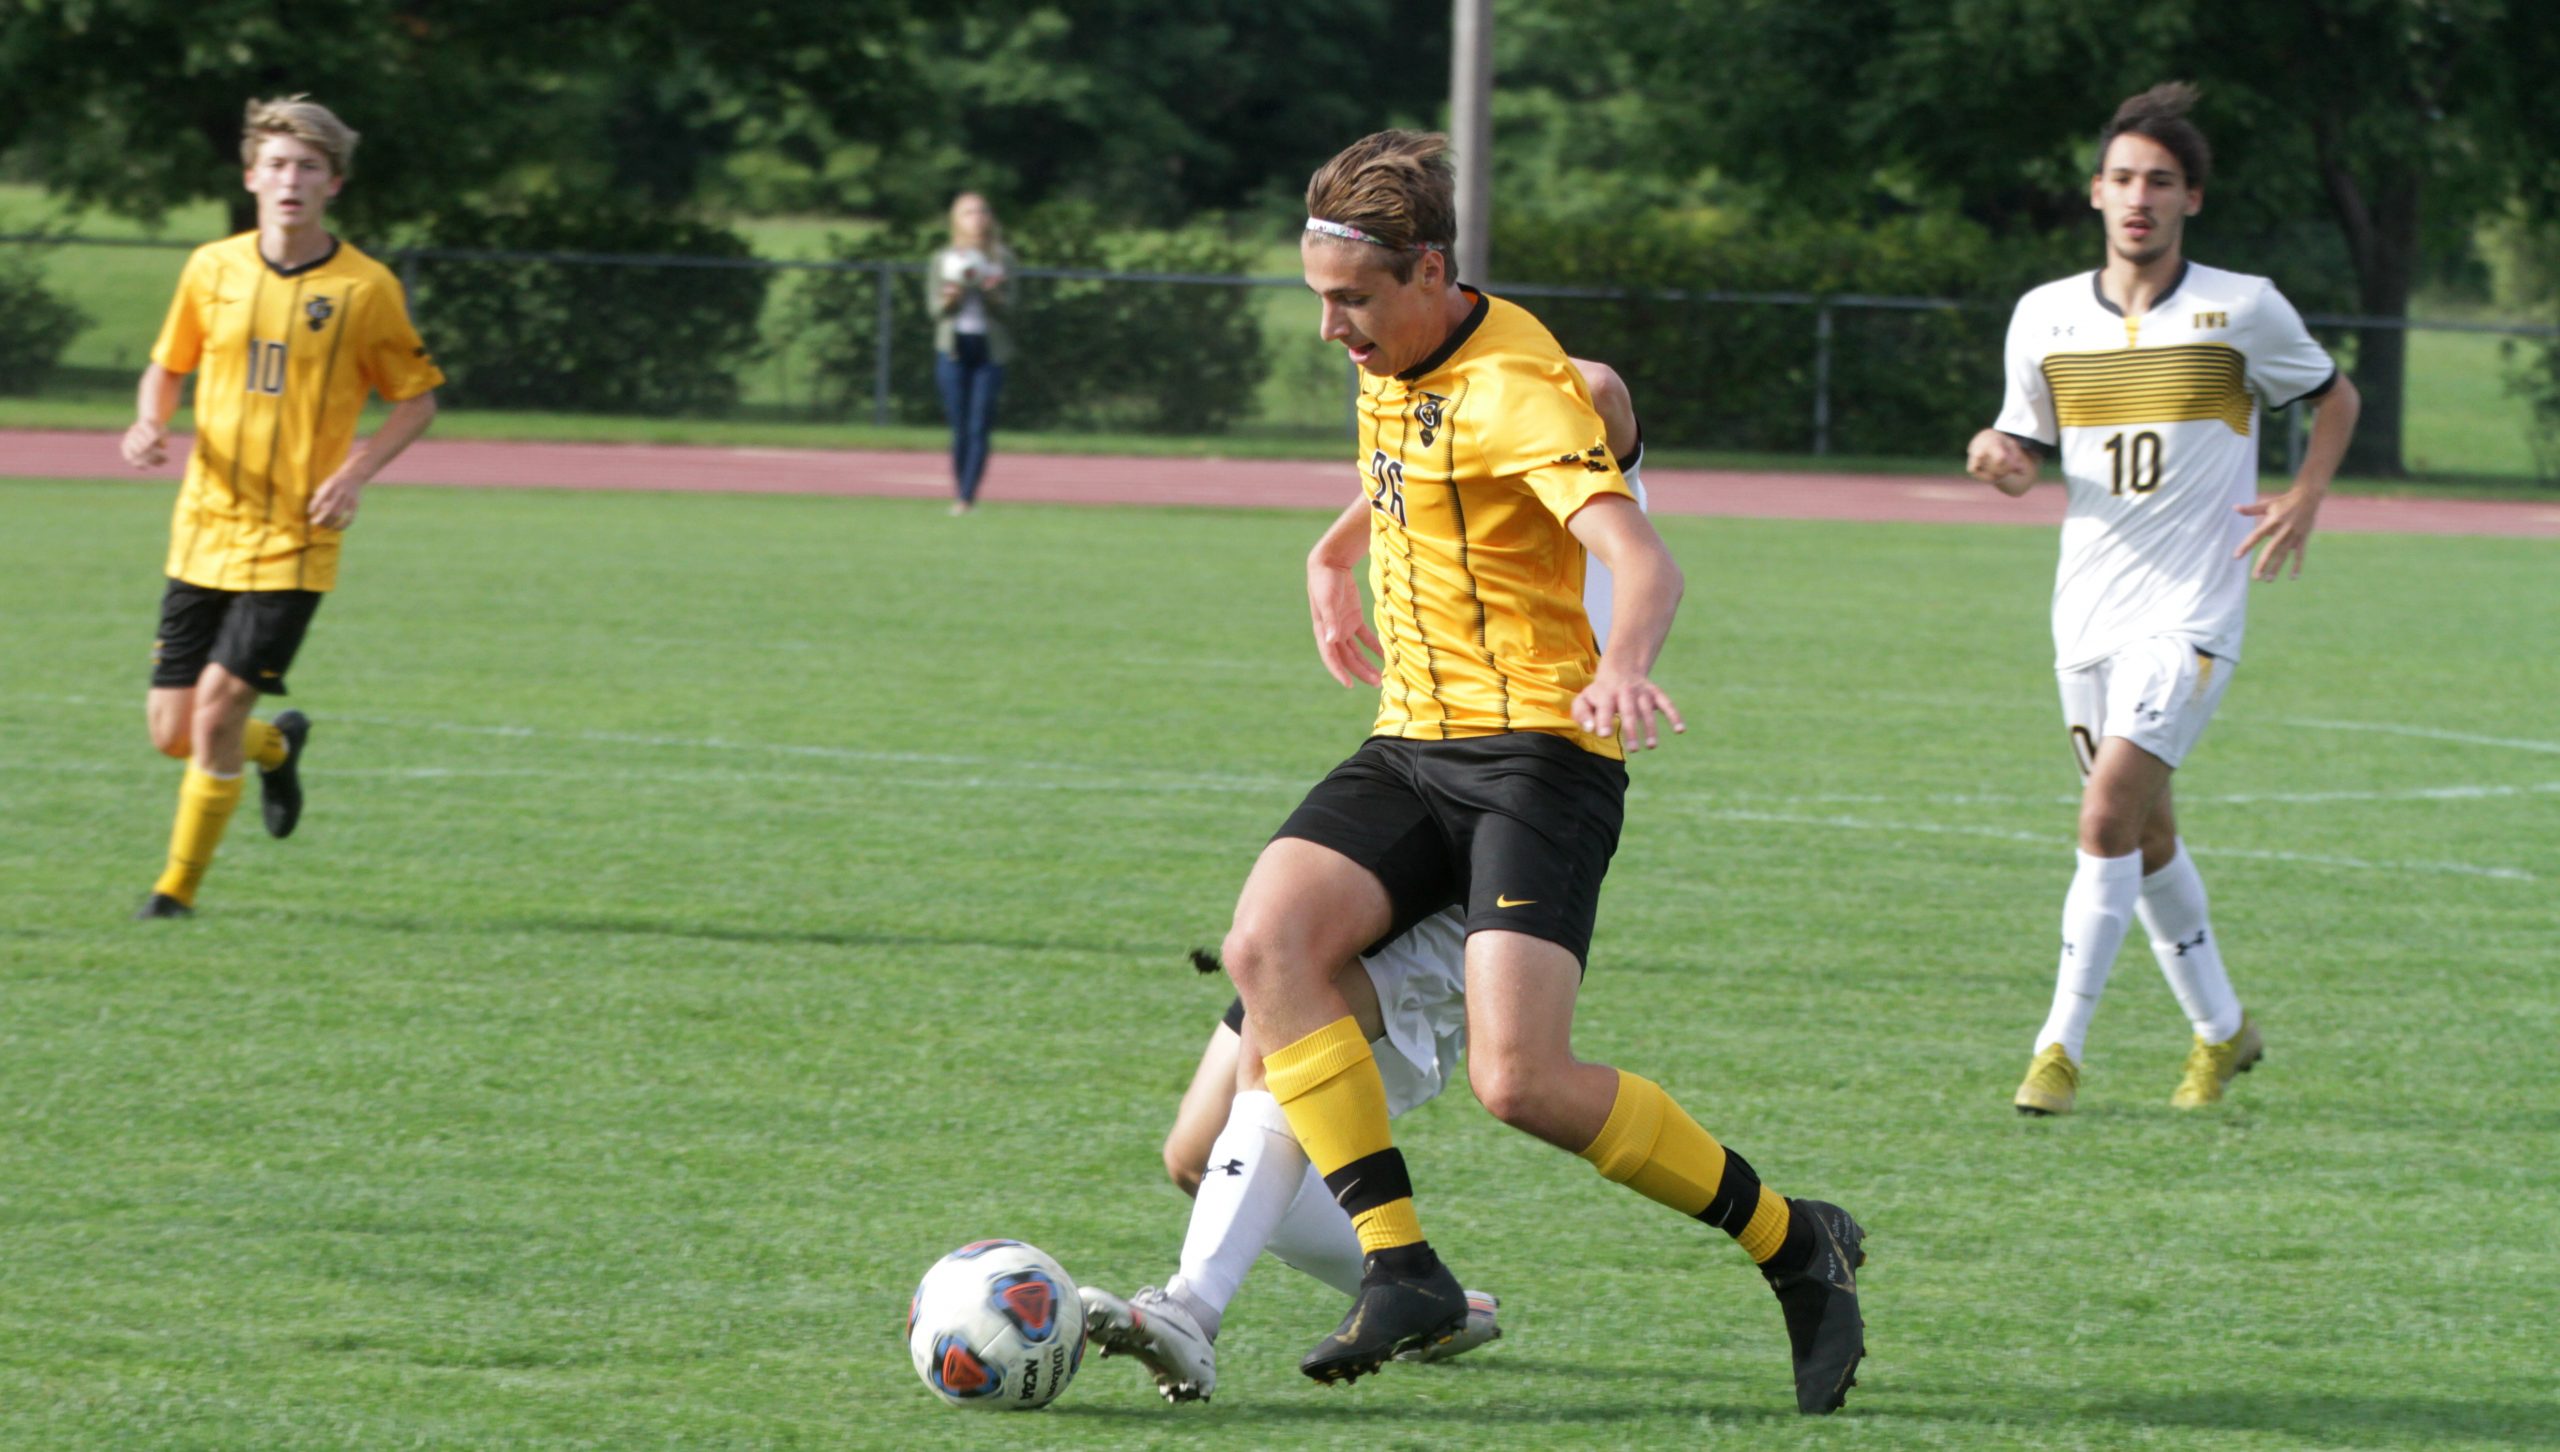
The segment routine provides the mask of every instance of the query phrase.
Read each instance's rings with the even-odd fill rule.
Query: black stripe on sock
[[[1323,1177],[1341,1208],[1355,1216],[1399,1199],[1411,1199],[1413,1190],[1401,1152],[1391,1147],[1350,1162]]]
[[[1728,1148],[1723,1172],[1716,1192],[1696,1218],[1738,1238],[1756,1211],[1760,1198],[1761,1182],[1747,1160]]]

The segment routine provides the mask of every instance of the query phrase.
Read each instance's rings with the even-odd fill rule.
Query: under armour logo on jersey
[[[2194,314],[2192,318],[2192,326],[2198,329],[2219,328],[2227,328],[2229,324],[2227,311],[2202,311]]]
[[[1425,447],[1431,446],[1438,430],[1444,425],[1444,415],[1442,405],[1447,401],[1445,396],[1425,392],[1421,395],[1422,401],[1415,412],[1420,427],[1419,442]]]
[[[2052,336],[2076,336],[2076,325],[2052,325]]]
[[[2070,940],[2063,940],[2062,945],[2062,952],[2065,957],[2076,957],[2076,945]]]
[[[331,300],[325,296],[311,298],[305,305],[305,311],[309,319],[309,329],[316,332],[321,330],[334,312]]]
[[[1212,1165],[1207,1168],[1213,1171],[1222,1172],[1231,1177],[1239,1177],[1243,1174],[1245,1167],[1244,1162],[1239,1158],[1233,1158],[1223,1164]]]
[[[2191,949],[2200,948],[2207,940],[2207,931],[2201,928],[2192,939],[2180,941],[2174,944],[2176,956],[2185,957]]]

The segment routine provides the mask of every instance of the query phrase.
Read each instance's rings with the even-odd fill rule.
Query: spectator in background
[[[936,377],[952,430],[955,498],[951,513],[963,515],[972,509],[987,460],[996,403],[1012,353],[1012,340],[1000,316],[1009,301],[1006,285],[1013,260],[989,203],[976,192],[963,192],[951,204],[949,244],[935,253],[929,271],[930,294],[936,325]]]

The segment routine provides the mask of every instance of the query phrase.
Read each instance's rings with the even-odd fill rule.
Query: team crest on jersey
[[[1438,430],[1442,428],[1444,423],[1443,406],[1447,400],[1445,396],[1425,392],[1421,394],[1422,401],[1416,411],[1417,420],[1421,426],[1419,437],[1421,445],[1427,448],[1431,446]]]
[[[309,329],[315,332],[320,331],[335,311],[330,299],[325,296],[318,296],[310,299],[305,305],[305,311],[309,319]]]
[[[2192,325],[2199,330],[2213,328],[2227,328],[2229,324],[2227,311],[2203,311],[2193,314]]]

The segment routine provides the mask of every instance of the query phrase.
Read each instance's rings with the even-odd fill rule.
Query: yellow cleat
[[[2220,1102],[2226,1085],[2238,1074],[2247,1071],[2264,1056],[2263,1040],[2252,1018],[2245,1014],[2242,1025],[2233,1038],[2221,1044],[2209,1044],[2198,1036],[2186,1060],[2181,1082],[2169,1101],[2174,1108],[2194,1109]]]
[[[2040,1116],[2067,1114],[2073,1109],[2081,1071],[2060,1043],[2047,1046],[2036,1055],[2013,1100],[2014,1105],[2021,1114]]]

